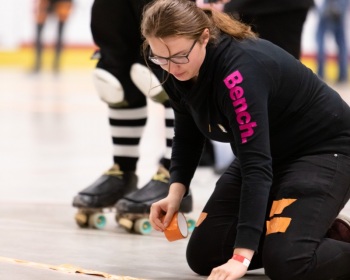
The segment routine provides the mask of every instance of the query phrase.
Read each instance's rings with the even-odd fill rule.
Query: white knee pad
[[[100,98],[109,105],[118,107],[124,105],[125,102],[124,97],[124,91],[122,86],[118,79],[109,72],[103,69],[99,68],[95,68],[93,72],[93,81]]]
[[[131,78],[134,83],[144,95],[151,98],[154,102],[164,103],[168,98],[168,97],[157,77],[145,66],[139,63],[136,63],[132,65],[130,73]]]

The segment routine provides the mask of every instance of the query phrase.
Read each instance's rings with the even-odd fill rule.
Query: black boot
[[[73,200],[73,206],[80,208],[102,208],[114,206],[115,203],[121,198],[127,194],[136,190],[137,190],[137,183],[138,179],[135,172],[124,172],[120,170],[119,166],[115,164],[112,168],[107,171],[92,184],[78,193]]]
[[[150,208],[153,203],[167,196],[169,189],[169,174],[168,170],[161,166],[158,171],[156,175],[151,179],[151,181],[142,188],[125,196],[125,197],[119,200],[116,205],[116,208],[118,215],[129,214],[137,214],[150,213]],[[192,195],[190,192],[182,201],[179,211],[186,213],[192,212]]]

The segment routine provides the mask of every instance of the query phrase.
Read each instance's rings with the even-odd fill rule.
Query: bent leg
[[[272,279],[276,280],[280,279],[287,280],[295,279],[302,280],[323,280],[335,279],[346,275],[350,276],[350,269],[349,265],[350,261],[350,244],[326,238],[326,234],[333,221],[349,199],[350,179],[350,158],[342,155],[321,155],[307,156],[297,160],[287,166],[276,167],[274,174],[274,183],[272,191],[275,200],[270,215],[270,219],[264,244],[263,255],[263,261],[266,274]],[[289,203],[282,203],[289,199]]]
[[[193,271],[201,275],[209,275],[212,269],[227,262],[232,256],[236,237],[236,229],[238,218],[241,187],[241,174],[238,160],[236,158],[234,161],[217,182],[213,193],[206,204],[194,230],[190,238],[186,254],[188,264]],[[254,256],[249,269],[262,268],[261,262],[260,249],[258,254]]]

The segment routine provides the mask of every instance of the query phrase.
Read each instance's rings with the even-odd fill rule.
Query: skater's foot
[[[116,205],[116,209],[119,214],[128,213],[149,213],[152,203],[164,198],[168,195],[169,187],[169,171],[162,166],[160,166],[158,171],[153,177],[150,182],[140,189],[127,195],[123,198],[118,201]],[[192,211],[192,196],[190,192],[183,200],[180,207],[180,211],[187,213]]]
[[[331,227],[328,231],[327,233],[327,237],[333,239],[350,243],[350,219],[340,213],[334,221]]]
[[[86,208],[101,208],[114,206],[115,203],[126,194],[137,190],[137,177],[135,172],[124,172],[120,170],[119,166],[115,164],[91,185],[81,191],[74,197],[73,202],[73,207]]]

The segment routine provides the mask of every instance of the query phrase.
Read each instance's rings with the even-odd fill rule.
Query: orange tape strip
[[[292,219],[291,218],[283,217],[276,217],[266,222],[267,229],[266,231],[266,235],[279,232],[282,233],[286,232],[286,231],[289,226]]]
[[[182,213],[176,212],[178,213],[175,213],[169,225],[165,230],[164,233],[167,240],[171,242],[174,241],[185,238],[188,236],[188,231],[187,222],[185,217]]]
[[[273,202],[270,213],[270,217],[271,217],[276,214],[280,214],[282,213],[284,209],[296,201],[296,199],[280,199],[282,200],[273,201]]]
[[[116,280],[147,280],[145,279],[136,278],[125,276],[117,276],[102,272],[80,268],[69,264],[65,264],[57,266],[39,263],[22,260],[10,258],[2,257],[0,257],[0,261],[9,263],[18,264],[34,267],[34,268],[47,269],[63,272],[70,273],[76,273],[102,277],[107,279]]]
[[[205,220],[208,214],[206,212],[202,212],[199,217],[196,223],[196,227],[199,227],[201,223]]]

